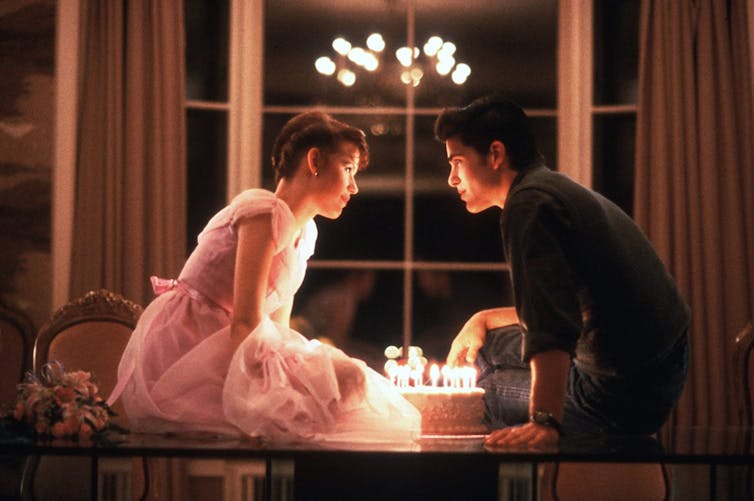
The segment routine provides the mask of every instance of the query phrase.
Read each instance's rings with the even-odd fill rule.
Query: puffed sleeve
[[[577,297],[577,287],[564,248],[565,241],[568,237],[570,221],[567,210],[550,197],[534,190],[527,190],[519,193],[511,207],[506,207],[504,217],[501,221],[503,233],[505,253],[511,268],[511,276],[516,307],[524,335],[522,359],[527,362],[538,352],[556,349],[573,354],[581,330],[581,314]]]
[[[227,222],[231,230],[235,233],[238,223],[243,219],[263,214],[271,214],[272,228],[272,235],[278,252],[288,244],[294,225],[294,217],[288,206],[273,193],[263,189],[251,189],[243,192],[235,197],[227,208]]]

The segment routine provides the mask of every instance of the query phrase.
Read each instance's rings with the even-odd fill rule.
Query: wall
[[[56,0],[5,0],[0,5],[0,66],[2,73],[0,80],[0,300],[23,311],[30,317],[36,328],[49,316],[51,264],[50,255],[52,176],[53,126],[55,102],[54,90],[55,78],[55,28]]]

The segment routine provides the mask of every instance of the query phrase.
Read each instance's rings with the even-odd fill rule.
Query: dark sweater
[[[521,171],[510,189],[500,221],[505,257],[510,266],[516,308],[524,335],[522,360],[527,361],[536,353],[552,349],[568,351],[582,369],[602,374],[629,375],[663,357],[688,328],[690,321],[690,310],[651,244],[632,219],[606,198],[543,166]]]

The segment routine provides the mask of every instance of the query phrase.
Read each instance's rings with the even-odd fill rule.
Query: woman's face
[[[317,188],[315,196],[319,215],[332,219],[338,218],[349,201],[351,196],[359,193],[355,178],[359,168],[360,150],[354,143],[342,142],[335,152],[323,156],[323,165],[318,169],[315,184]]]

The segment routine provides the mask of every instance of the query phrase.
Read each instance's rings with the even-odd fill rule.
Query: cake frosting
[[[483,397],[485,390],[481,388],[455,388],[428,386],[415,387],[411,386],[398,389],[402,395],[421,412],[422,420],[422,435],[466,435],[487,433],[487,427],[483,424],[484,410]]]

